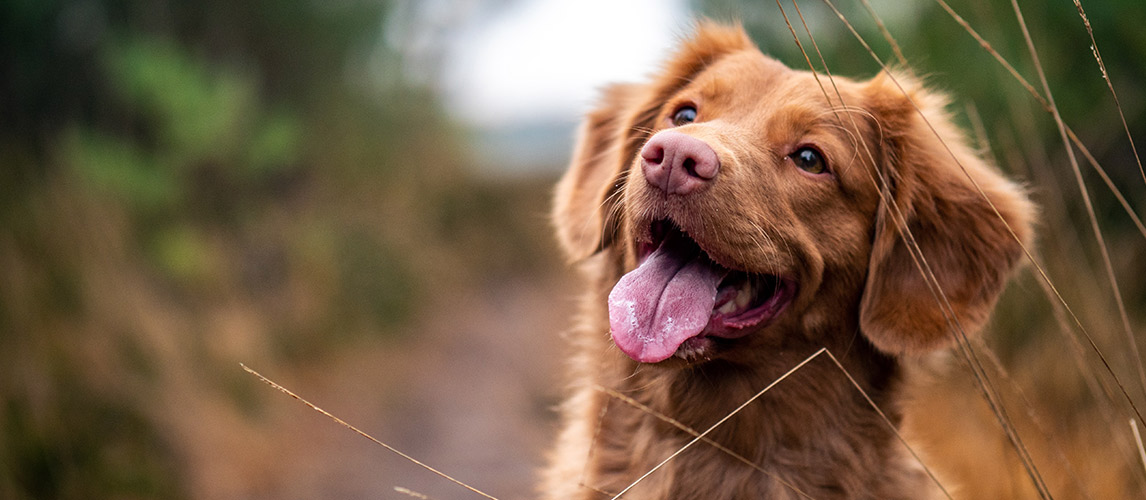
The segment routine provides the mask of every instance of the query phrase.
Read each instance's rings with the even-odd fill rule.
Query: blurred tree
[[[897,41],[910,69],[933,85],[953,91],[959,103],[973,102],[989,131],[998,134],[1003,127],[1014,133],[1016,106],[1041,118],[1044,112],[1017,82],[936,2],[872,1],[873,9]],[[1137,169],[1125,168],[1129,149],[1108,90],[1090,50],[1090,40],[1079,14],[1071,1],[1023,10],[1063,116],[1083,137],[1120,180],[1132,181]],[[824,1],[798,2],[800,11],[789,1],[779,2],[792,25],[790,29],[776,5],[763,6],[736,0],[695,0],[697,10],[717,19],[742,19],[747,30],[763,49],[796,69],[809,66],[792,37],[795,30],[814,66],[822,72],[821,54],[834,75],[860,76],[876,74],[881,68]],[[1146,37],[1137,26],[1146,15],[1146,4],[1135,0],[1084,3],[1096,39],[1136,137],[1146,126],[1142,110],[1146,94],[1136,82],[1142,81],[1146,68],[1139,61],[1146,50]],[[948,2],[1005,58],[1020,69],[1027,80],[1038,87],[1038,79],[1009,1]],[[874,20],[861,2],[833,2],[885,64],[893,68],[902,66]],[[1060,142],[1052,121],[1039,119],[1039,144]],[[810,42],[799,14],[807,20],[820,51]]]
[[[224,397],[246,418],[258,418],[259,395],[235,378],[235,360],[256,357],[291,365],[312,362],[366,336],[392,339],[434,288],[452,286],[458,276],[528,268],[542,243],[524,231],[491,232],[488,227],[523,227],[541,220],[513,192],[467,182],[457,145],[459,133],[445,117],[432,91],[409,83],[383,39],[396,2],[384,0],[204,0],[11,0],[0,3],[0,353],[0,498],[176,498],[194,495],[187,448],[200,414],[187,414],[188,401]],[[1058,139],[1046,119],[1028,127],[1014,117],[1043,113],[940,8],[927,2],[883,2],[876,6],[918,72],[977,106],[995,144],[1021,143],[1025,159]],[[1074,7],[1064,2],[1027,14],[1065,115],[1124,187],[1138,181],[1105,92]],[[1146,6],[1135,0],[1087,4],[1098,41],[1137,138],[1144,126],[1141,54],[1146,53],[1146,36],[1136,25]],[[806,65],[776,7],[732,0],[697,0],[700,10],[717,18],[740,17],[761,45],[794,68]],[[873,75],[878,67],[821,2],[799,2],[834,74]],[[954,5],[1029,76],[1022,42],[1006,2],[970,2]],[[865,11],[853,2],[840,6],[886,62],[894,59]],[[256,317],[236,328],[221,328],[236,310]],[[543,205],[546,189],[530,189],[531,207]],[[807,41],[793,9],[786,10],[798,33]],[[381,67],[388,86],[375,85]]]
[[[428,258],[404,248],[411,232],[436,223],[434,210],[410,210],[419,200],[458,190],[442,179],[456,179],[455,133],[430,92],[393,78],[385,89],[369,83],[371,60],[391,57],[381,39],[391,3],[383,0],[318,1],[20,0],[0,4],[0,267],[0,351],[15,362],[0,365],[0,498],[176,498],[188,495],[185,458],[169,437],[172,423],[160,395],[176,400],[197,397],[202,384],[250,409],[252,395],[219,371],[233,372],[235,352],[220,349],[221,335],[205,325],[219,305],[242,303],[259,311],[258,353],[278,353],[287,363],[313,359],[360,332],[392,333],[410,314],[419,293],[409,275]],[[393,219],[362,213],[367,210],[404,214]],[[181,359],[170,358],[162,349],[173,342]]]

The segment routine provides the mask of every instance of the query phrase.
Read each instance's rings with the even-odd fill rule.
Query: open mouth
[[[782,312],[795,295],[796,285],[792,280],[780,276],[750,273],[724,267],[714,262],[698,243],[669,221],[658,221],[651,226],[651,242],[640,246],[638,267],[621,278],[609,295],[610,324],[613,340],[620,349],[636,361],[650,363],[662,361],[676,354],[686,358],[704,356],[708,338],[738,338],[768,324]]]

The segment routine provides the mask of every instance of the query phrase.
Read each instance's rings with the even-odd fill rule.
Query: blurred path
[[[552,408],[560,391],[560,333],[569,323],[573,302],[566,278],[548,277],[535,281],[515,280],[488,284],[478,293],[434,297],[439,313],[426,317],[400,346],[351,350],[303,374],[287,374],[277,381],[360,429],[414,457],[502,500],[532,498],[535,473],[553,431]],[[393,489],[400,486],[435,499],[476,498],[472,493],[427,472],[286,397],[275,395],[265,411],[269,421],[259,432],[269,448],[252,454],[247,464],[235,463],[239,470],[248,470],[233,492],[196,488],[199,495],[286,499],[301,498],[412,498]],[[241,456],[219,457],[241,463]]]

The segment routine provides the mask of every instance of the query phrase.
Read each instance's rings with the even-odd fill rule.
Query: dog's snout
[[[720,168],[719,158],[709,145],[702,140],[674,130],[665,130],[654,135],[641,150],[642,168],[647,181],[653,186],[669,194],[685,195],[704,187],[707,183],[715,178]]]

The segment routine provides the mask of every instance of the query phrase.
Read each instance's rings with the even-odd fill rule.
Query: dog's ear
[[[617,192],[621,186],[627,161],[622,157],[622,139],[628,128],[627,115],[643,89],[636,85],[612,85],[604,90],[599,107],[588,114],[579,132],[570,166],[556,187],[553,217],[559,240],[567,254],[573,260],[584,258],[610,244],[616,233]]]
[[[726,54],[755,48],[741,27],[721,26],[707,21],[699,24],[693,36],[684,42],[650,83],[643,85],[613,85],[606,88],[596,109],[589,113],[580,131],[569,169],[558,183],[555,194],[553,218],[561,245],[570,259],[579,260],[610,246],[617,237],[620,194],[628,169],[640,148],[651,133],[664,102],[706,67]]]
[[[926,90],[910,77],[882,74],[871,81],[865,89],[866,104],[879,124],[881,159],[879,170],[886,180],[873,238],[872,252],[860,315],[861,329],[875,346],[891,355],[920,354],[954,344],[960,330],[970,336],[982,329],[999,295],[1022,254],[1022,246],[1031,243],[1034,209],[1021,188],[1009,181],[975,154],[945,112],[946,98]],[[910,251],[911,241],[918,245],[919,252]]]

